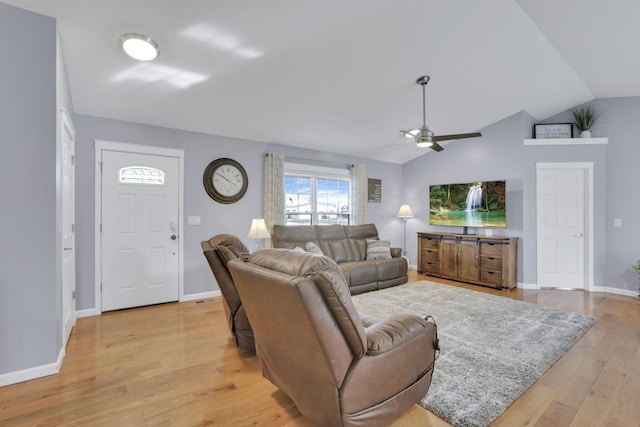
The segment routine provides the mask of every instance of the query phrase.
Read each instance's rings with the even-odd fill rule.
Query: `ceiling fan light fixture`
[[[151,61],[157,58],[160,52],[159,45],[152,39],[148,36],[138,33],[128,33],[120,36],[120,43],[125,53],[136,60],[143,61]]]
[[[433,138],[434,134],[425,124],[418,132],[415,137],[415,141],[417,146],[423,148],[427,148],[433,146]]]

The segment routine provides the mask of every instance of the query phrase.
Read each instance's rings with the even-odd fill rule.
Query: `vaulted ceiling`
[[[165,0],[0,0],[5,3],[57,18],[75,113],[193,131],[309,148],[398,163],[406,162],[431,150],[418,148],[397,131],[422,124],[422,91],[415,78],[428,73],[432,79],[425,91],[427,124],[437,134],[473,132],[523,109],[539,120],[597,97],[640,96],[640,24],[640,2],[636,0],[396,0],[333,0],[311,1],[283,0]],[[120,35],[130,32],[144,33],[155,39],[162,49],[157,61],[138,64],[124,54],[117,43]]]

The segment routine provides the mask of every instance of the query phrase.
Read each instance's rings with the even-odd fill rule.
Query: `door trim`
[[[75,213],[75,200],[76,196],[75,183],[75,154],[76,130],[66,108],[60,108],[60,154],[58,159],[60,170],[60,218],[58,226],[60,231],[60,258],[61,302],[61,307],[62,319],[61,323],[62,329],[62,349],[65,349],[72,330],[76,323],[77,315],[77,307],[75,295],[77,288],[76,280],[77,276],[74,271],[73,287],[72,291],[74,296],[72,299],[70,327],[65,321],[66,317],[65,291],[69,290],[65,284],[64,275],[64,255],[65,251],[64,232],[64,224],[66,219],[64,201],[66,196],[63,182],[64,168],[64,144],[65,134],[72,135],[73,146],[72,171],[73,177],[71,185],[71,197],[73,198],[72,209],[73,222],[72,226],[73,242],[73,262],[75,270],[77,258],[76,254],[75,227],[76,216]]]
[[[541,218],[538,211],[541,206],[539,189],[541,185],[539,181],[540,177],[539,171],[543,169],[569,169],[582,170],[584,173],[584,224],[585,228],[584,251],[584,276],[585,280],[584,287],[584,291],[591,291],[593,287],[594,269],[594,162],[538,162],[536,165],[536,283],[540,275],[541,266],[539,260],[539,250],[541,238],[540,231],[542,229]],[[536,287],[540,289],[539,282]]]
[[[94,290],[95,296],[95,313],[102,313],[101,285],[102,267],[101,220],[102,182],[102,151],[118,151],[127,153],[157,155],[177,158],[179,162],[178,209],[178,231],[179,235],[178,244],[179,248],[178,269],[179,302],[184,301],[184,181],[184,149],[178,149],[143,145],[101,140],[94,140],[95,146],[95,161],[94,166],[95,180],[95,216],[94,225],[95,247],[95,286]]]

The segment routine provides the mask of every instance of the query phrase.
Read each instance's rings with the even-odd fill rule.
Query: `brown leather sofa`
[[[379,240],[378,232],[375,224],[363,224],[346,226],[336,225],[296,226],[273,225],[272,241],[274,248],[287,248],[292,249],[298,247],[305,249],[308,242],[317,244],[324,254],[337,262],[346,277],[352,295],[402,284],[408,282],[408,264],[406,258],[401,256],[402,248],[391,248],[391,259],[366,260],[367,252],[367,240]]]
[[[254,330],[257,356],[261,364],[263,375],[292,399],[304,417],[317,426],[369,427],[387,425],[425,396],[430,386],[437,346],[437,329],[434,321],[411,314],[395,313],[381,320],[359,315],[353,304],[345,278],[337,264],[329,258],[283,249],[268,249],[255,252],[245,261],[239,259],[228,262],[229,268]]]
[[[253,330],[252,329],[232,278],[227,267],[228,261],[238,258],[245,258],[249,256],[249,251],[238,237],[228,234],[219,234],[209,240],[201,242],[202,249],[220,289],[224,308],[230,330],[236,344],[240,348],[251,350],[255,349]]]

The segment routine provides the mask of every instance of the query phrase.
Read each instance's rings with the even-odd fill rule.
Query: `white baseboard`
[[[221,292],[220,290],[216,290],[216,291],[207,292],[195,294],[184,295],[180,302],[184,302],[197,300],[213,298],[216,297],[221,296]]]
[[[633,297],[637,297],[639,293],[638,291],[614,288],[608,287],[599,286],[595,286],[589,291],[594,292],[603,292],[613,294]]]
[[[638,297],[638,291],[628,290],[616,288],[601,286],[593,286],[592,288],[585,291],[592,292],[600,292],[612,294],[619,295],[634,297]],[[527,290],[539,290],[540,288],[538,284],[534,283],[523,283],[519,282],[517,285],[517,288]],[[548,289],[553,289],[551,288],[545,288]]]
[[[89,317],[99,315],[101,314],[100,311],[94,308],[90,308],[92,309],[77,310],[76,313],[76,318]]]
[[[517,287],[518,289],[531,290],[538,290],[540,289],[537,283],[523,283],[519,282],[517,283]]]
[[[218,290],[214,291],[195,294],[184,295],[180,302],[184,302],[196,300],[212,298],[216,297],[221,296],[221,292]],[[76,311],[76,318],[88,317],[93,316],[100,315],[101,313],[100,311],[94,308],[81,310]]]
[[[0,375],[0,387],[14,384],[56,374],[59,372],[65,355],[65,349],[62,348],[55,363],[48,364],[26,369],[24,370],[11,372]]]

